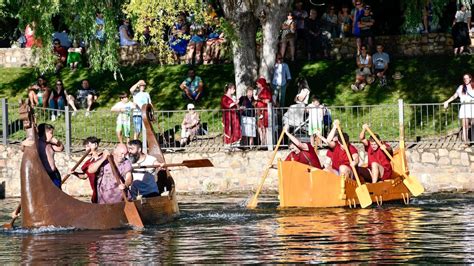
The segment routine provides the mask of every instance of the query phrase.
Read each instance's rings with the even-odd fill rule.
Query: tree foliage
[[[422,22],[423,16],[423,9],[427,6],[429,2],[431,2],[432,16],[432,25],[439,25],[439,22],[442,15],[443,10],[446,5],[448,1],[444,0],[401,0],[402,11],[404,9],[404,17],[405,19],[403,27],[406,32],[415,32]]]

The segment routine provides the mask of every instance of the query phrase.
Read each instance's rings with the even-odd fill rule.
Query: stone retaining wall
[[[173,168],[172,173],[176,183],[178,192],[195,194],[210,193],[249,193],[257,186],[265,166],[272,155],[270,151],[249,151],[247,152],[225,152],[196,154],[180,153],[168,153],[164,155],[168,163],[179,163],[187,159],[209,158],[216,167],[210,168]],[[407,150],[408,164],[412,175],[417,176],[425,187],[427,192],[460,191],[474,191],[474,151],[469,148],[464,150],[448,150],[444,149],[432,150]],[[0,183],[5,182],[6,197],[20,196],[20,168],[22,153],[17,146],[12,145],[5,147],[0,145]],[[89,195],[90,191],[89,182],[72,177],[63,186],[64,191],[74,196]],[[81,156],[81,154],[72,155],[70,159],[63,153],[57,153],[56,158],[57,165],[63,175],[70,169]],[[270,174],[266,180],[264,190],[277,191],[278,187],[277,170],[270,170]],[[325,150],[318,151],[323,163],[326,159]],[[277,159],[286,156],[287,151],[278,151]],[[365,160],[365,153],[361,153],[361,158]]]
[[[379,36],[375,38],[375,43],[381,43],[385,45],[387,51],[391,56],[406,57],[426,55],[451,54],[453,42],[451,35],[443,33],[429,33],[431,34],[415,35],[385,36]],[[0,67],[31,67],[38,61],[33,57],[32,49],[28,48],[0,48]],[[119,54],[119,59],[122,65],[133,65],[139,63],[158,63],[158,56],[151,53],[142,53],[140,47],[136,46],[130,46],[128,47],[120,47]],[[333,42],[331,53],[333,57],[338,59],[345,58],[353,58],[356,53],[356,44],[354,38],[335,38]]]

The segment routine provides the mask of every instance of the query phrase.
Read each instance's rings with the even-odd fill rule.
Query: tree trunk
[[[264,76],[268,82],[271,82],[273,67],[275,63],[276,55],[278,52],[278,40],[280,28],[282,23],[285,19],[290,7],[292,0],[281,0],[267,3],[260,5],[258,15],[262,25],[263,35],[262,52],[259,67],[259,72],[260,76]]]
[[[237,92],[237,97],[245,95],[247,86],[254,85],[257,75],[256,44],[256,30],[257,20],[254,14],[255,6],[255,1],[249,0],[221,0],[220,2],[224,12],[225,18],[233,24],[237,40],[232,40],[233,59],[235,75],[235,81]]]

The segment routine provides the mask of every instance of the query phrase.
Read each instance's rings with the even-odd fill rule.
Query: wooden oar
[[[413,196],[417,196],[423,193],[424,192],[424,188],[423,186],[416,177],[407,175],[406,172],[405,165],[402,170],[402,175],[404,178],[403,182],[413,195]],[[366,129],[367,131],[379,146],[390,159],[391,160],[393,160],[393,156],[387,151],[385,147],[371,130],[368,126]],[[400,152],[403,152],[403,156],[402,159],[404,165],[404,147],[401,147]]]
[[[125,203],[124,211],[129,224],[135,227],[142,228],[144,227],[144,225],[141,218],[137,208],[133,202],[128,201],[128,199],[126,195],[124,190],[121,190],[122,196]],[[118,184],[123,184],[122,180],[121,180],[119,171],[116,166],[112,155],[109,155],[108,158],[107,158],[111,167],[112,172]]]
[[[353,164],[353,160],[348,147],[341,130],[339,124],[336,124],[340,140],[342,141],[344,149],[348,158],[358,186],[355,191],[358,198],[360,204],[362,208],[366,208],[372,204],[372,200],[370,196],[370,194],[366,185],[364,184],[362,185],[359,178],[357,171]]]
[[[261,181],[257,190],[254,196],[250,202],[248,203],[247,208],[252,209],[256,208],[256,207],[258,203],[258,196],[260,192],[263,187],[265,180],[268,175],[269,171],[273,164],[273,162],[281,142],[285,133],[285,128],[283,128],[271,158],[261,178]]]
[[[20,213],[21,209],[21,204],[20,202],[15,210],[14,215],[14,216],[10,222],[11,223],[7,223],[3,224],[3,228],[5,229],[9,229],[13,228],[14,224],[14,223],[19,216],[18,214]],[[71,171],[74,171],[90,153],[90,150],[86,150],[86,152],[75,165],[71,169]],[[62,178],[61,184],[64,184],[67,180],[71,174],[67,174],[63,180]]]
[[[208,159],[197,159],[195,160],[185,160],[181,163],[168,164],[164,164],[162,167],[164,168],[169,167],[175,167],[182,166],[190,168],[210,167],[214,166],[210,160]],[[156,168],[160,167],[161,166],[153,165],[143,165],[141,166],[134,166],[133,169]]]

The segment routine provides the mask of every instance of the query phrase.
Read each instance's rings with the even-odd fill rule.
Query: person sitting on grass
[[[188,144],[191,140],[193,140],[198,133],[199,133],[200,127],[200,118],[199,113],[195,111],[195,106],[191,103],[187,105],[187,109],[188,111],[183,119],[181,126],[181,133],[180,146],[183,147]]]
[[[28,88],[28,96],[30,104],[34,107],[36,107],[36,106],[45,108],[49,105],[48,101],[51,90],[48,87],[46,78],[43,76],[39,76],[41,77],[38,77],[37,83],[33,85]]]
[[[55,74],[59,74],[60,70],[66,65],[67,57],[67,51],[63,46],[62,48],[61,43],[59,39],[55,39],[53,42],[54,47],[53,48],[53,54],[57,57],[55,70]]]
[[[68,95],[68,102],[74,110],[72,115],[74,116],[78,110],[77,109],[76,105],[80,106],[84,107],[83,108],[87,106],[85,115],[86,117],[90,115],[90,113],[93,103],[97,102],[98,95],[95,90],[90,87],[90,82],[86,79],[81,80],[81,85],[77,92],[76,97],[72,96],[73,95]]]
[[[290,153],[285,160],[287,161],[291,161],[293,160],[320,169],[324,169],[321,165],[320,161],[313,146],[308,142],[303,142],[290,133],[289,132],[289,126],[285,125],[283,129],[290,142],[289,148],[291,152]]]
[[[373,79],[371,71],[372,65],[372,57],[368,54],[366,45],[362,45],[360,49],[360,53],[356,58],[357,69],[356,72],[356,78],[355,83],[351,85],[352,90],[357,92],[358,91],[363,91],[367,83],[370,84],[373,82]]]
[[[384,47],[382,44],[378,44],[376,47],[377,52],[373,55],[374,74],[375,74],[378,79],[379,77],[380,83],[382,87],[386,85],[387,81],[386,80],[386,73],[388,69],[390,61],[390,59],[389,55],[385,52],[384,51]]]
[[[78,41],[74,39],[73,43],[73,47],[70,47],[68,50],[67,63],[70,67],[72,71],[75,71],[80,64],[81,64],[82,58],[81,59],[83,50],[79,45]]]
[[[390,179],[392,174],[392,168],[390,160],[382,149],[386,149],[391,155],[393,153],[392,149],[389,144],[382,142],[381,144],[385,145],[385,147],[379,147],[375,140],[371,135],[368,141],[365,137],[365,132],[367,131],[368,125],[364,124],[360,133],[359,138],[364,146],[367,153],[368,159],[368,167],[360,167],[358,171],[365,181],[368,181],[374,183],[378,182],[380,180],[384,181]],[[380,139],[378,135],[374,135],[379,139]]]
[[[201,97],[203,92],[203,87],[204,85],[202,79],[198,76],[196,74],[194,69],[189,69],[188,72],[188,76],[180,85],[180,87],[183,91],[183,97],[194,102],[198,101]]]
[[[122,145],[123,141],[122,133],[126,139],[126,143],[128,143],[130,139],[130,125],[131,113],[132,109],[136,106],[133,102],[129,102],[128,95],[127,93],[123,93],[119,95],[120,101],[114,105],[111,109],[112,112],[117,112],[118,114],[116,122],[116,132],[118,140]]]

